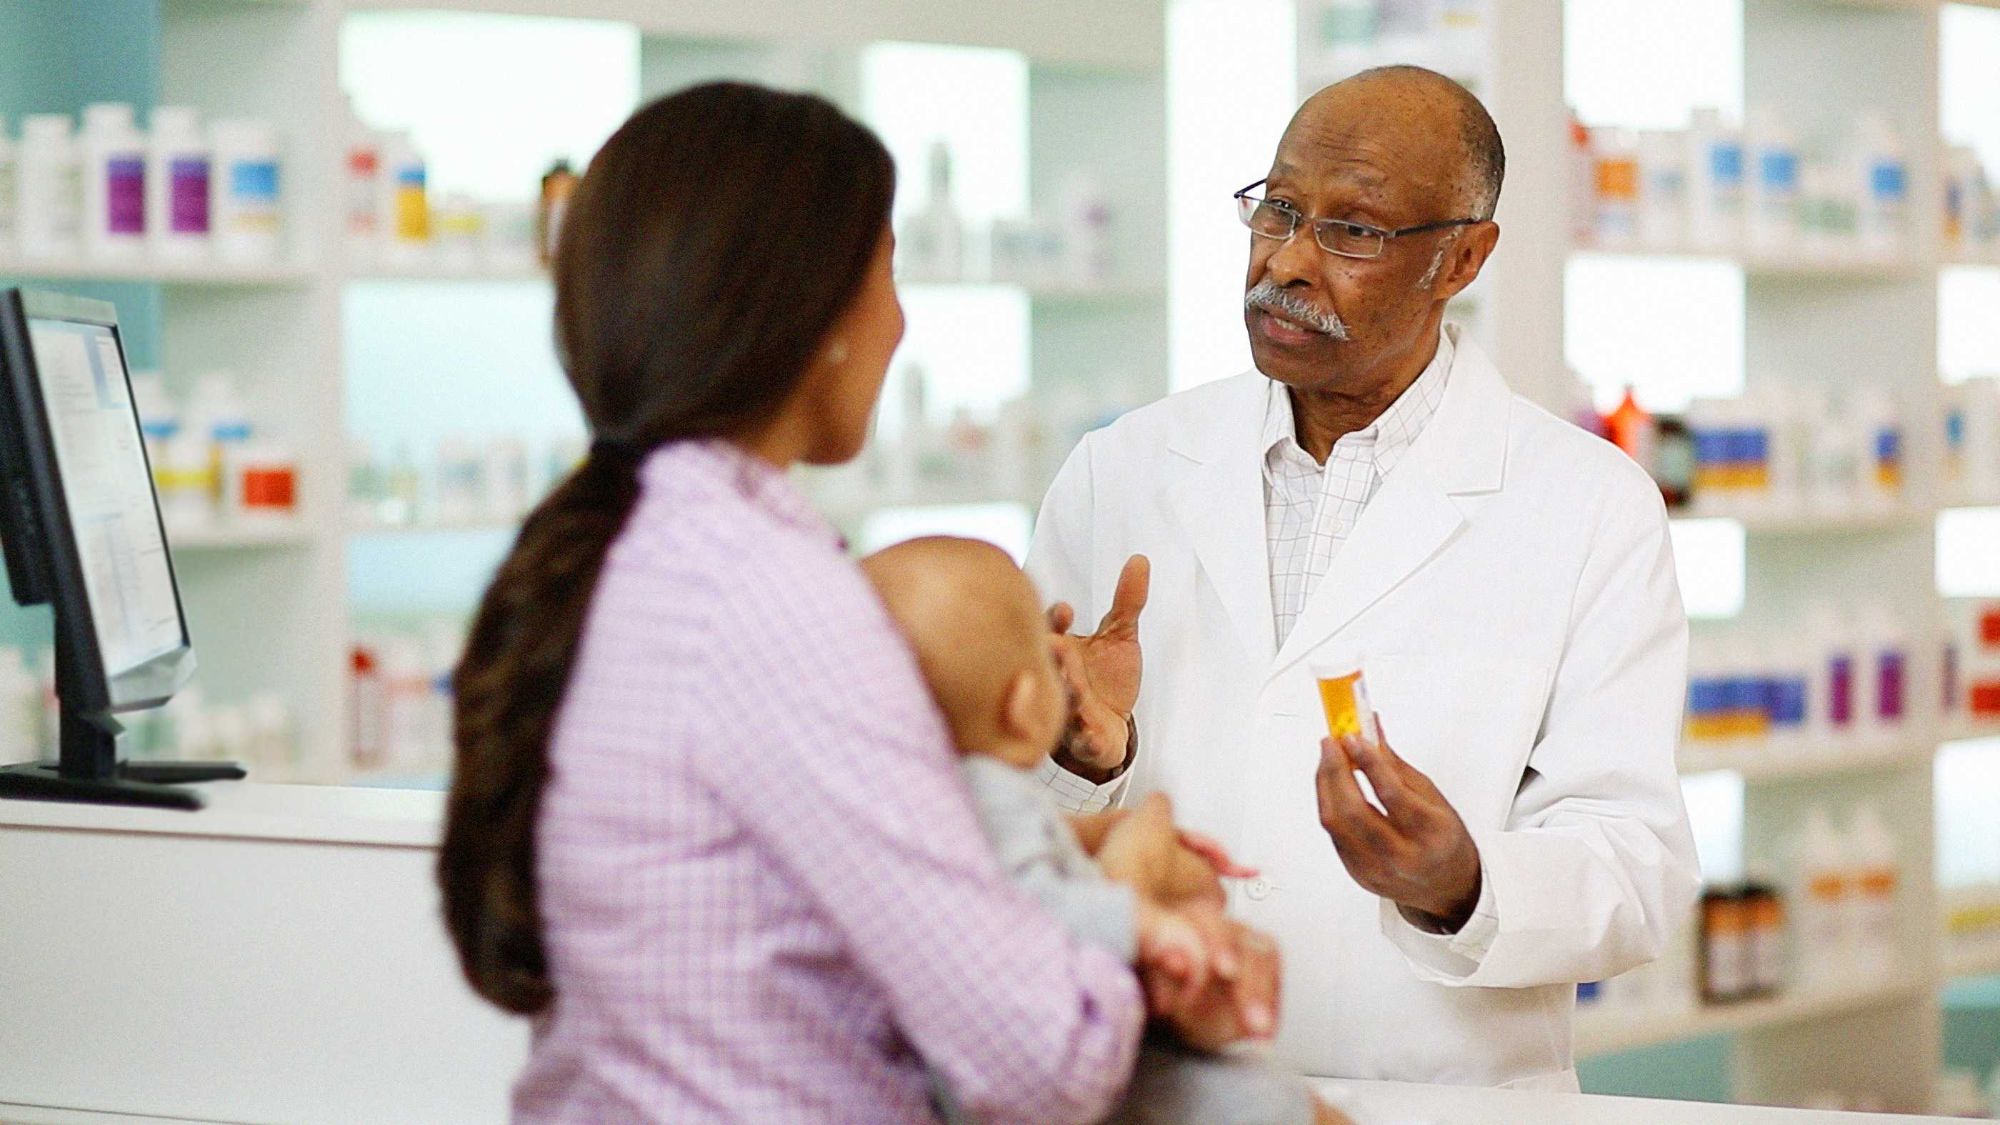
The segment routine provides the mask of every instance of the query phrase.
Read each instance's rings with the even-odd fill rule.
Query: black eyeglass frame
[[[1256,236],[1283,241],[1295,235],[1301,222],[1312,224],[1315,243],[1328,253],[1357,260],[1370,260],[1380,257],[1386,250],[1389,240],[1407,235],[1482,223],[1488,219],[1467,217],[1415,225],[1397,229],[1383,229],[1358,221],[1309,216],[1288,204],[1250,195],[1252,190],[1268,183],[1268,177],[1247,185],[1233,194],[1232,198],[1237,201],[1240,221]],[[1337,249],[1327,244],[1321,234],[1332,227],[1350,227],[1378,237],[1377,248],[1373,254],[1358,254]],[[1292,217],[1291,229],[1283,235],[1269,234],[1252,227],[1249,220],[1256,207],[1273,207]],[[1245,203],[1252,203],[1255,207],[1245,208]]]

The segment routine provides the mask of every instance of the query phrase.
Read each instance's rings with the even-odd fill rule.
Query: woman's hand
[[[1142,674],[1142,660],[1137,627],[1148,596],[1150,569],[1146,556],[1135,555],[1126,560],[1109,609],[1091,636],[1069,636],[1076,615],[1068,603],[1057,603],[1048,610],[1049,623],[1056,635],[1056,658],[1073,696],[1072,730],[1057,758],[1059,765],[1101,784],[1127,763],[1129,745],[1127,721],[1137,702]]]

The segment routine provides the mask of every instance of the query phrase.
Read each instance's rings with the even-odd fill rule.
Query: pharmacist
[[[1492,217],[1503,177],[1502,141],[1485,108],[1459,85],[1426,70],[1394,68],[1362,74],[1314,95],[1288,124],[1268,173],[1235,200],[1250,235],[1245,314],[1256,370],[1169,397],[1085,438],[1046,496],[1029,561],[1059,627],[1103,619],[1097,633],[1073,642],[1079,717],[1050,784],[1080,810],[1164,790],[1183,823],[1217,836],[1262,876],[1232,889],[1232,910],[1281,940],[1286,971],[1280,1055],[1305,1072],[1323,1076],[1572,1089],[1573,988],[1656,959],[1691,907],[1699,880],[1674,760],[1685,680],[1686,636],[1662,502],[1648,476],[1616,449],[1517,398],[1469,336],[1442,324],[1447,301],[1475,280],[1501,234]],[[1328,742],[1314,670],[1361,667],[1383,740]]]

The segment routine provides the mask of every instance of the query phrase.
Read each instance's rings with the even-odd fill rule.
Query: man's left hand
[[[1354,737],[1324,740],[1316,779],[1320,820],[1347,870],[1363,888],[1397,903],[1405,918],[1419,928],[1435,933],[1456,933],[1469,920],[1480,896],[1482,874],[1479,851],[1462,820],[1429,778],[1394,754],[1378,725],[1375,741]],[[1354,774],[1357,769],[1366,776],[1381,804],[1381,812],[1367,801]]]

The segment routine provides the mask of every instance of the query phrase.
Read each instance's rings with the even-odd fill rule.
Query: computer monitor
[[[188,682],[196,664],[133,398],[115,308],[109,303],[56,294],[0,289],[0,537],[13,597],[21,605],[52,605],[60,724],[58,758],[0,768],[0,797],[200,808],[200,795],[174,783],[243,777],[243,770],[227,763],[126,763],[117,758],[118,714],[163,705]],[[40,748],[0,747],[0,754],[33,753]]]

